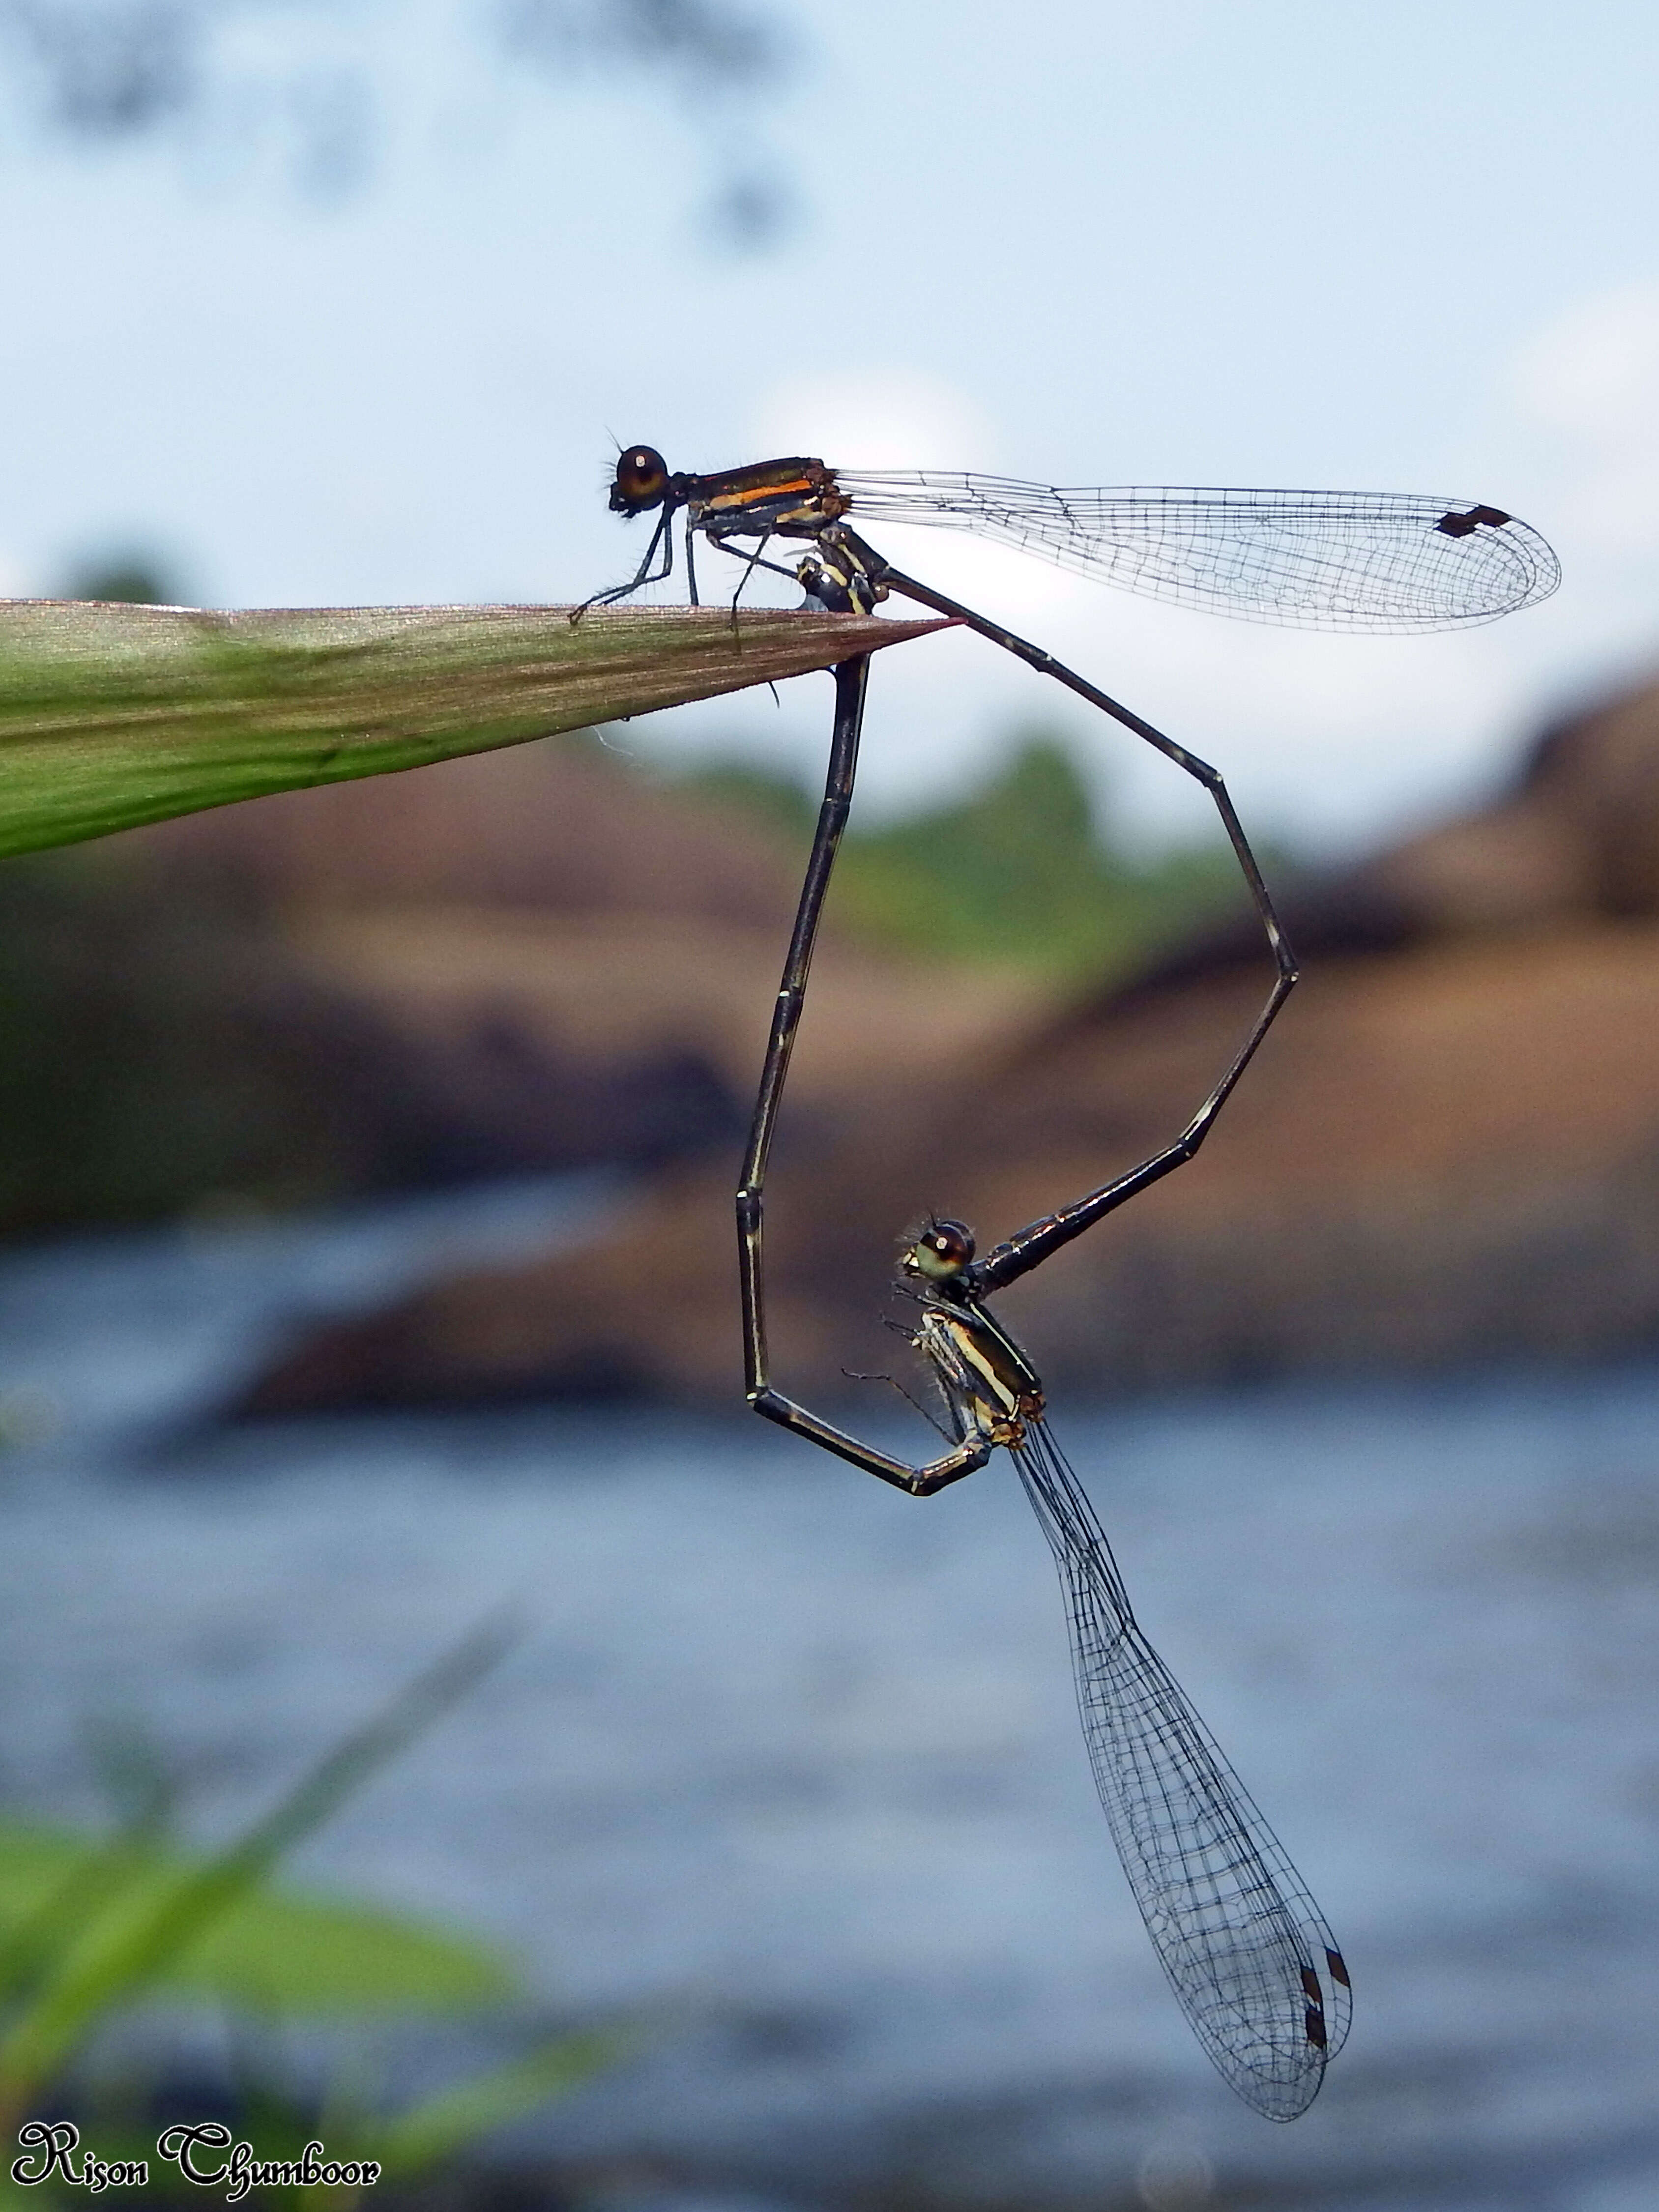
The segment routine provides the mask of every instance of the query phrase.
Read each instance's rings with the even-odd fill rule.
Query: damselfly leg
[[[826,788],[771,1024],[757,1097],[736,1197],[746,1392],[755,1411],[915,1495],[927,1495],[986,1463],[994,1444],[964,1436],[951,1451],[915,1468],[848,1434],[771,1388],[764,1303],[764,1185],[775,1125],[802,1012],[823,906],[851,804],[868,673],[868,656],[860,656],[836,668],[836,712]]]
[[[634,576],[623,584],[596,592],[571,611],[569,620],[574,623],[591,607],[609,605],[629,597],[647,585],[665,580],[672,571],[672,510],[668,510],[659,517],[644,556]],[[693,574],[690,594],[691,605],[698,604]],[[661,549],[662,566],[653,574],[651,571]],[[690,562],[690,540],[688,530],[687,550]]]

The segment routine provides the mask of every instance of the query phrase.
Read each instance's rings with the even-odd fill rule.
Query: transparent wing
[[[869,520],[970,529],[1002,538],[1073,570],[1144,595],[1270,623],[1330,629],[1423,631],[1489,621],[1545,599],[1560,582],[1559,563],[1547,540],[1524,523],[1493,507],[1417,495],[1198,488],[1065,489],[969,473],[835,471],[857,515]]]
[[[1352,2002],[1346,1968],[1321,1914],[1281,1846],[1205,1727],[1137,1626],[1099,1521],[1043,1422],[1036,1419],[1012,1455],[1060,1569],[1067,1604],[1082,1723],[1100,1796],[1124,1869],[1162,1964],[1200,2042],[1231,2087],[1267,2118],[1289,2121],[1308,2107],[1348,2028]]]

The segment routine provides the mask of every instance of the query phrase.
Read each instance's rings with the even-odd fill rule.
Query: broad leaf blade
[[[260,1887],[241,1896],[155,1977],[155,1986],[283,2015],[307,2017],[417,2011],[461,2013],[501,2003],[517,1994],[517,1985],[502,1961],[486,1945],[465,1935],[386,1911]],[[20,1945],[37,1954],[61,1951],[112,1906],[139,1915],[153,1910],[193,1872],[183,1853],[0,1818],[0,1960],[11,1965]]]
[[[0,2040],[0,2135],[104,2014],[151,1987],[237,1904],[260,1887],[283,1855],[317,1828],[370,1778],[471,1690],[511,1646],[515,1633],[504,1618],[486,1622],[421,1674],[319,1761],[262,1818],[217,1855],[181,1870],[155,1890],[136,1892],[93,1923]]]
[[[921,635],[939,623],[764,610],[732,617],[728,609],[593,609],[574,625],[565,608],[511,607],[217,611],[40,600],[0,604],[0,855],[69,843],[165,817],[287,789],[401,769],[641,714],[831,666],[851,655]]]
[[[432,2097],[368,2132],[374,2154],[398,2180],[410,2180],[549,2100],[575,2088],[594,2074],[627,2057],[637,2039],[623,2031],[600,2031],[558,2037],[525,2056]]]

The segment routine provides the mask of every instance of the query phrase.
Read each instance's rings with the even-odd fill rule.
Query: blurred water
[[[76,1240],[0,1262],[0,1415],[14,1441],[1,1462],[0,1780],[13,1807],[90,1814],[87,1722],[141,1715],[185,1765],[200,1832],[224,1829],[503,1596],[523,1601],[533,1632],[499,1674],[310,1849],[305,1874],[494,1930],[548,2001],[580,2010],[644,2009],[655,2024],[640,2060],[545,2115],[519,2146],[676,2191],[1006,2205],[1364,2207],[1367,2212],[1651,2212],[1659,2193],[1659,1370],[1340,1393],[1286,1389],[1057,1415],[1057,1428],[1102,1509],[1139,1612],[1307,1875],[1354,1967],[1356,2027],[1311,2114],[1276,2130],[1235,2104],[1189,2038],[1145,1942],[1091,1793],[1048,1557],[1006,1467],[919,1504],[756,1423],[592,1409],[316,1422],[227,1434],[199,1421],[301,1314],[374,1297],[435,1263],[577,1230],[606,1201],[601,1187],[564,1182],[368,1210],[321,1223]]]

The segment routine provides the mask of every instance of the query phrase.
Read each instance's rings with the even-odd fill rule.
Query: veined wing
[[[836,480],[862,518],[974,530],[1001,538],[1074,571],[1144,595],[1277,624],[1345,630],[1425,631],[1490,621],[1547,598],[1560,581],[1559,562],[1547,542],[1528,526],[1494,507],[1424,495],[1299,490],[1158,488],[1063,489],[971,473],[835,471]]]
[[[1080,1714],[1099,1793],[1119,1854],[1159,1958],[1198,2039],[1230,2085],[1265,2117],[1286,2122],[1307,2109],[1347,2031],[1352,2004],[1346,1968],[1323,1919],[1287,1856],[1215,1742],[1136,1624],[1103,1529],[1044,1422],[1037,1419],[1012,1456],[1058,1565],[1067,1602]]]

